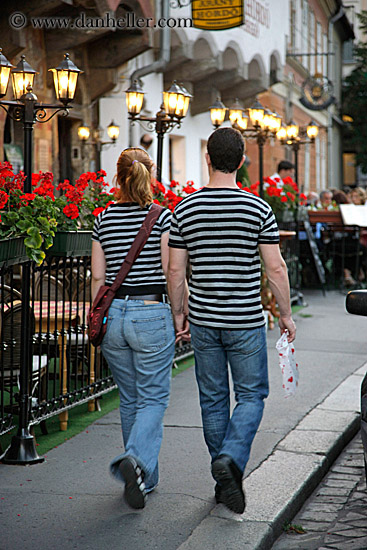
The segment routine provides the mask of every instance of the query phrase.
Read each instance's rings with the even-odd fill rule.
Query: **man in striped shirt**
[[[208,140],[206,158],[209,171],[209,182],[205,187],[186,198],[177,205],[173,215],[169,239],[170,255],[168,274],[168,288],[177,337],[187,339],[191,336],[195,357],[195,368],[199,391],[205,440],[212,459],[212,474],[217,483],[215,489],[216,502],[221,502],[234,512],[243,513],[245,506],[245,498],[242,486],[243,473],[249,457],[252,442],[262,418],[264,400],[268,394],[267,356],[265,322],[260,297],[261,275],[260,251],[272,291],[277,299],[280,313],[279,326],[282,333],[288,330],[288,341],[294,341],[296,329],[291,314],[287,269],[279,248],[279,233],[272,210],[265,201],[237,187],[235,176],[244,159],[244,140],[239,132],[231,128],[221,128],[212,133]],[[228,362],[231,368],[236,404],[231,417],[229,399]],[[188,304],[185,289],[186,266],[189,259],[191,268]]]

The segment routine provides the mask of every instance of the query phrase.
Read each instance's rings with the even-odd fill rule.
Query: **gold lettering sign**
[[[244,0],[192,0],[192,13],[193,27],[206,30],[222,30],[241,26],[244,22]]]

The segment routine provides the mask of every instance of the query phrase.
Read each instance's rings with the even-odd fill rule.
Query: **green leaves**
[[[33,226],[28,229],[27,232],[28,237],[26,237],[24,243],[26,247],[28,247],[36,249],[40,248],[43,242],[43,240],[41,236],[38,228]]]
[[[352,117],[353,122],[348,124],[344,132],[344,139],[348,142],[348,146],[356,152],[356,163],[361,166],[362,170],[367,172],[367,151],[366,147],[367,127],[367,123],[366,119],[363,115],[367,109],[367,44],[361,41],[354,49],[353,55],[356,62],[356,67],[345,79],[343,86],[343,113]],[[365,36],[367,33],[367,11],[363,10],[358,16],[360,24],[360,28]]]

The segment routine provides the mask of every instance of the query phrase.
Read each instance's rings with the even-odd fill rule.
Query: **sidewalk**
[[[293,526],[301,526],[305,532],[301,534],[291,530],[287,533],[282,534],[274,545],[272,550],[367,550],[367,497],[363,450],[360,432],[337,458],[331,469],[297,515],[292,522]]]
[[[197,391],[193,367],[173,379],[171,403],[165,417],[165,430],[160,462],[161,482],[156,491],[150,495],[145,510],[137,511],[128,508],[123,499],[121,487],[108,475],[108,463],[121,449],[121,435],[118,411],[114,411],[93,424],[82,433],[49,452],[44,463],[28,467],[0,466],[0,550],[30,550],[35,548],[110,550],[120,549],[143,550],[251,550],[270,549],[279,534],[285,521],[292,518],[318,484],[338,454],[358,430],[359,393],[367,359],[366,319],[346,314],[344,306],[345,297],[337,292],[328,292],[324,297],[320,291],[311,291],[305,297],[310,306],[295,315],[298,331],[295,347],[301,374],[299,392],[295,398],[284,399],[275,346],[279,333],[278,329],[268,332],[271,393],[267,401],[263,420],[255,440],[244,483],[247,496],[247,507],[243,517],[233,514],[214,502],[214,482],[211,477],[209,456],[203,439]]]

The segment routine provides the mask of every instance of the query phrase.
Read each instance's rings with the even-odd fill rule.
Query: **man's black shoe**
[[[217,482],[216,491],[216,501],[222,503],[233,512],[241,514],[245,511],[245,497],[242,485],[242,474],[230,456],[222,455],[215,460],[212,465],[212,475]]]
[[[215,500],[217,504],[222,503],[221,492],[221,486],[217,483],[215,486]]]

